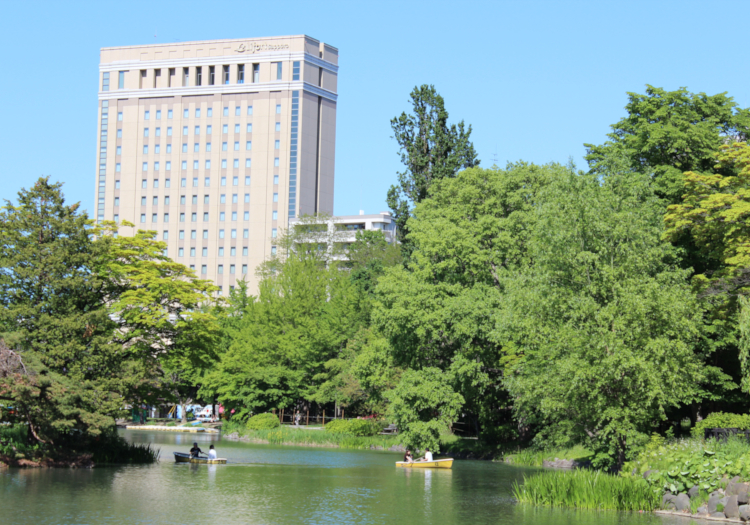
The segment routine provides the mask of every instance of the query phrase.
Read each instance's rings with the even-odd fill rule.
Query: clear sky
[[[67,198],[93,211],[95,185],[98,69],[99,48],[162,42],[306,34],[339,48],[340,58],[336,158],[335,213],[340,215],[386,211],[385,195],[401,167],[389,121],[409,107],[409,93],[416,84],[433,84],[444,97],[452,122],[462,120],[473,126],[472,138],[483,166],[521,160],[539,163],[572,159],[583,168],[584,143],[604,142],[609,125],[623,117],[627,91],[644,92],[646,83],[672,90],[684,86],[692,91],[713,94],[726,91],[743,107],[750,105],[750,69],[745,48],[750,2],[702,1],[466,1],[248,1],[53,1],[0,1],[2,60],[0,82],[2,121],[0,128],[0,197],[14,199],[16,192],[44,174],[63,182]]]

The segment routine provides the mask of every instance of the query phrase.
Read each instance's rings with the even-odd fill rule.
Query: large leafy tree
[[[630,172],[608,173],[603,179],[593,174],[583,175],[571,172],[545,189],[529,241],[529,266],[506,279],[506,302],[498,327],[499,337],[506,337],[519,352],[506,383],[514,399],[514,409],[518,417],[537,426],[539,442],[583,441],[596,451],[599,464],[621,466],[629,450],[666,418],[666,409],[697,400],[704,394],[699,387],[709,371],[697,354],[702,334],[702,310],[688,284],[689,271],[679,268],[676,248],[662,241],[661,202],[653,194],[648,176]]]
[[[479,165],[479,160],[470,139],[471,125],[466,128],[463,121],[453,125],[448,125],[448,115],[443,97],[439,95],[433,85],[423,85],[415,88],[411,93],[413,113],[409,114],[405,112],[390,121],[394,136],[399,145],[401,159],[407,170],[398,173],[398,184],[390,187],[387,197],[387,202],[393,213],[401,240],[408,242],[408,220],[412,213],[412,207],[427,197],[430,186],[437,180],[454,177],[460,169],[467,168]]]
[[[537,166],[520,163],[509,165],[506,170],[473,168],[461,172],[456,177],[435,181],[429,197],[417,205],[415,214],[409,223],[409,239],[415,249],[407,266],[391,268],[379,281],[378,294],[383,307],[373,310],[373,324],[388,339],[396,365],[417,370],[428,367],[441,369],[452,382],[451,386],[465,399],[464,410],[485,437],[495,437],[502,424],[511,421],[506,389],[502,386],[504,368],[515,353],[506,351],[495,333],[495,318],[502,305],[506,274],[525,263],[530,228],[539,191],[555,178],[563,175],[567,170],[561,165]]]
[[[250,413],[294,406],[301,402],[327,403],[336,400],[328,398],[326,389],[320,387],[331,378],[332,372],[324,365],[338,355],[358,328],[358,318],[356,295],[348,275],[333,264],[327,266],[314,249],[310,254],[305,251],[292,252],[285,258],[270,261],[260,272],[261,278],[258,298],[248,305],[236,334],[229,348],[222,356],[218,367],[208,375],[209,387],[217,393],[221,402],[242,417]]]
[[[648,84],[645,94],[628,93],[627,115],[613,126],[608,141],[601,145],[585,144],[587,151],[586,159],[593,171],[606,170],[606,158],[613,156],[625,156],[633,169],[642,173],[653,173],[655,193],[673,204],[679,203],[683,192],[683,172],[690,171],[707,174],[715,172],[715,154],[721,145],[729,141],[744,140],[750,130],[750,110],[738,107],[734,100],[725,93],[711,95],[690,93],[685,87],[671,92]],[[717,173],[728,174],[726,167],[721,167]]]

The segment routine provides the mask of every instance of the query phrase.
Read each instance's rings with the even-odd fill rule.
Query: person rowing
[[[433,460],[433,456],[429,449],[427,449],[429,448],[425,449],[425,453],[424,456],[416,460],[416,461],[421,462],[432,462]]]
[[[204,452],[198,447],[197,441],[193,443],[193,448],[190,449],[190,453],[191,457],[197,458],[197,457]]]

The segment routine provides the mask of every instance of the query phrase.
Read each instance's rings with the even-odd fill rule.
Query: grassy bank
[[[324,430],[309,430],[302,428],[298,429],[286,427],[281,427],[274,429],[250,430],[241,425],[227,420],[223,425],[222,432],[225,436],[235,432],[241,437],[246,438],[252,442],[285,445],[332,447],[352,449],[387,449],[395,445],[401,445],[398,436],[379,435],[366,437],[361,437],[338,433],[328,432]]]
[[[572,471],[545,471],[525,478],[522,485],[515,483],[513,487],[514,495],[519,502],[545,506],[574,508],[592,510],[620,510],[624,511],[653,510],[658,507],[661,497],[641,478],[616,476],[597,471],[581,470]]]
[[[504,457],[506,462],[521,466],[542,466],[544,461],[551,461],[556,458],[561,459],[582,462],[588,461],[592,456],[591,452],[581,446],[575,446],[571,448],[544,450],[527,449],[521,450],[514,453],[508,454]]]
[[[109,433],[98,436],[82,437],[78,435],[62,436],[56,440],[54,446],[36,443],[28,439],[28,426],[22,424],[0,426],[0,462],[13,466],[25,466],[29,467],[40,466],[71,466],[90,467],[96,465],[119,464],[149,464],[158,461],[159,450],[152,448],[150,444],[136,444],[130,443],[118,435],[115,430]]]

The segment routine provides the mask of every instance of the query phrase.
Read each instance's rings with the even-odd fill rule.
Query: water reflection
[[[328,449],[275,447],[221,441],[215,436],[132,432],[127,436],[134,441],[157,442],[163,460],[155,466],[103,468],[88,470],[0,470],[0,497],[3,523],[22,524],[81,524],[86,523],[129,524],[259,524],[403,524],[542,525],[635,525],[678,524],[649,514],[575,512],[513,505],[510,484],[522,476],[524,470],[490,462],[455,462],[453,470],[397,469],[394,464],[400,457],[392,453],[344,451]],[[203,448],[213,441],[221,456],[229,459],[228,465],[174,464],[172,451],[184,451],[194,440]]]

